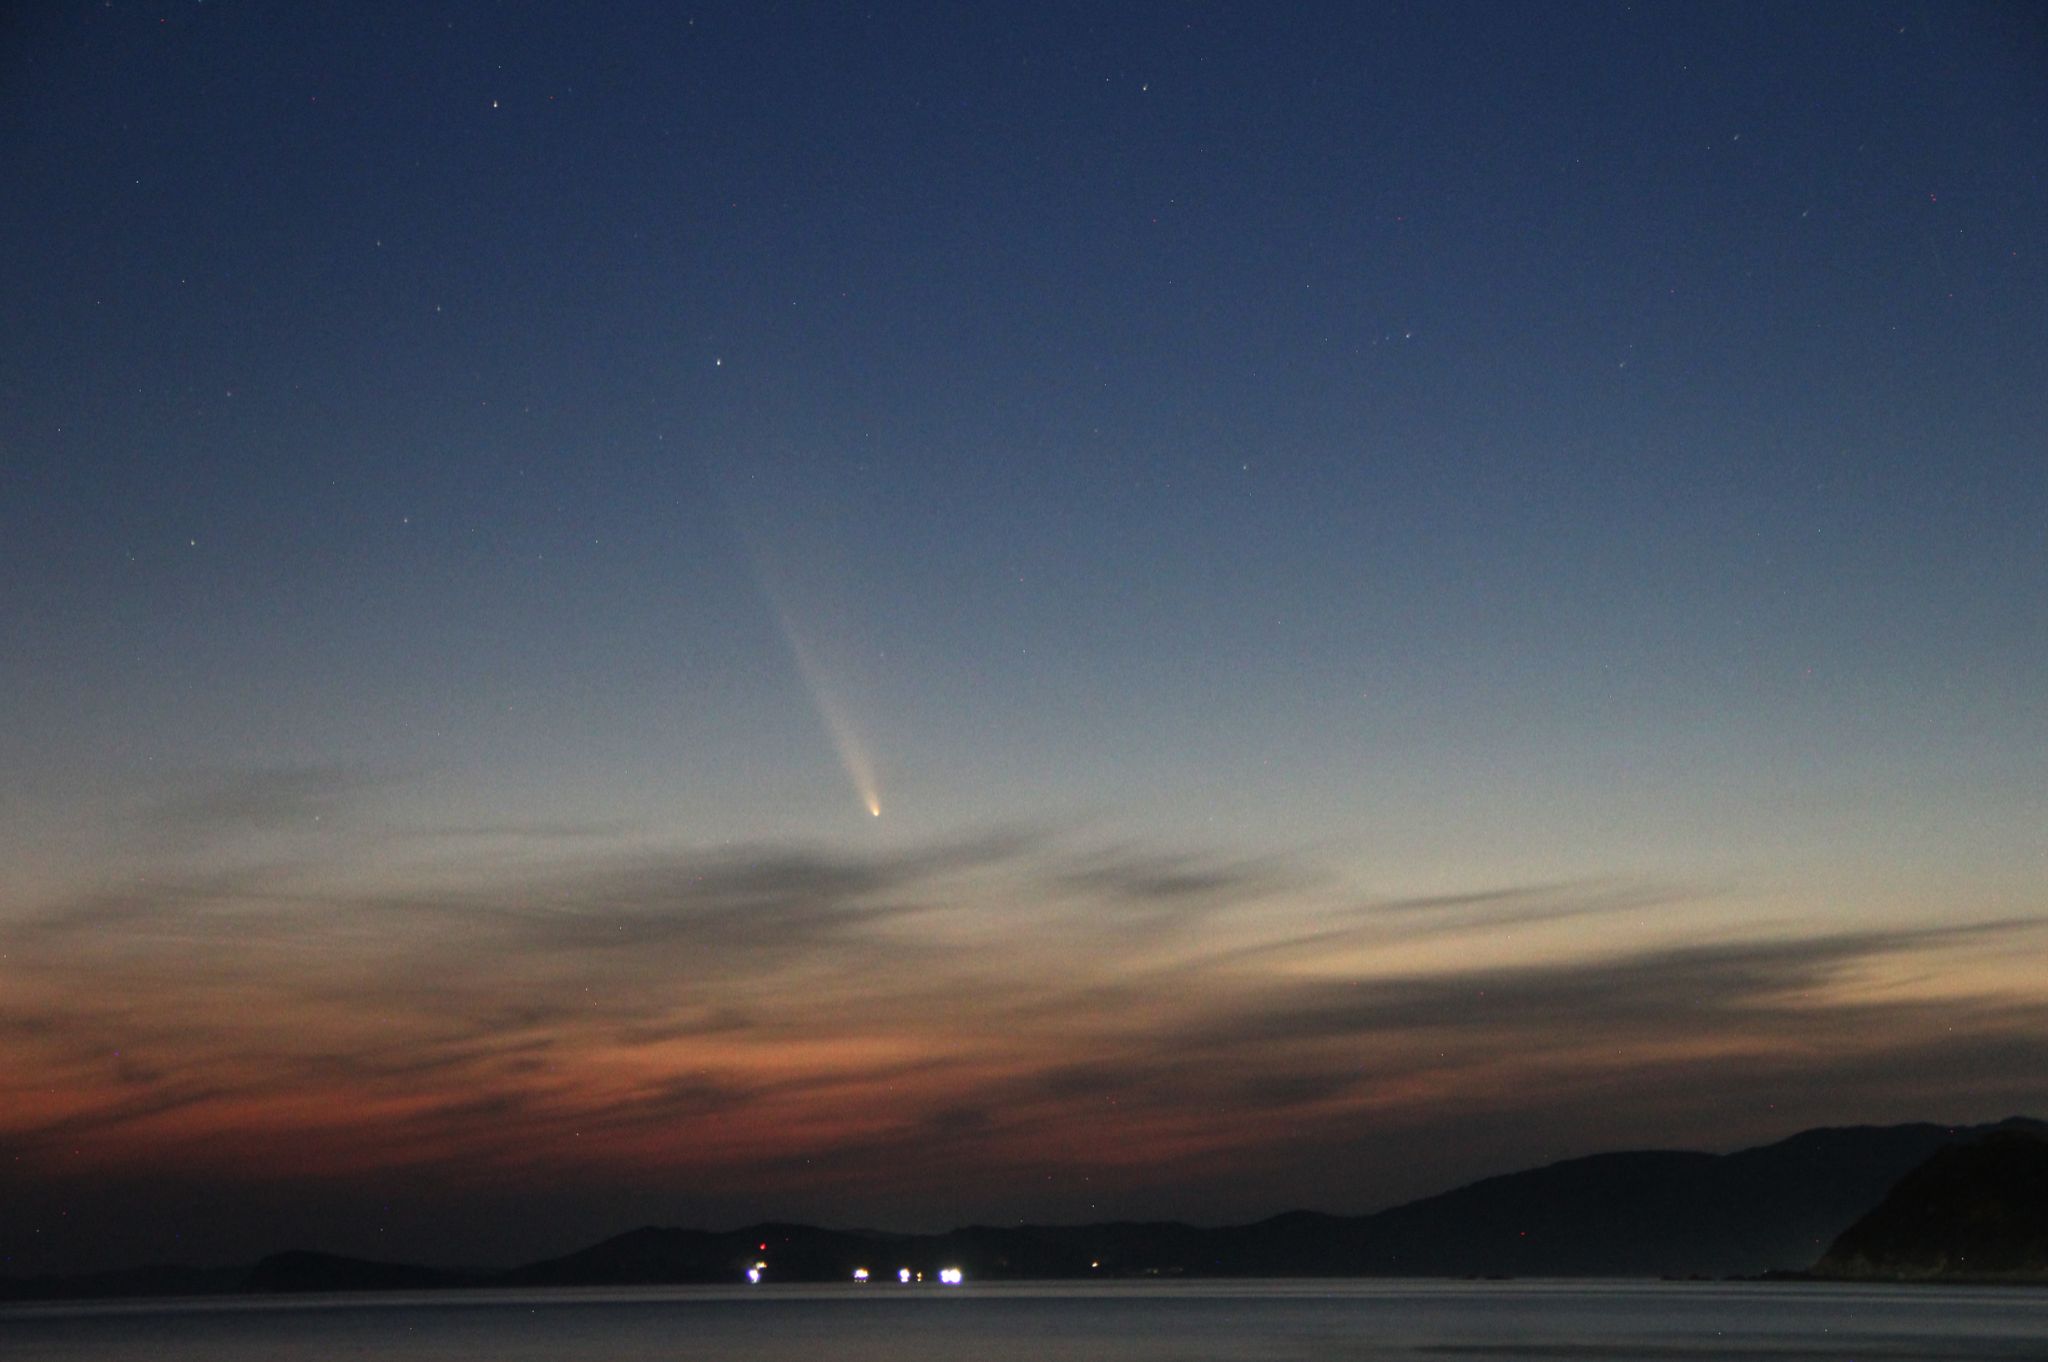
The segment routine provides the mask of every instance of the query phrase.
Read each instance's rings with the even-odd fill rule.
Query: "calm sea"
[[[307,1362],[365,1358],[426,1362],[667,1362],[697,1358],[754,1362],[916,1362],[1073,1362],[1080,1359],[1138,1359],[1142,1362],[1272,1362],[1277,1359],[1535,1360],[1820,1359],[1889,1362],[1911,1359],[2048,1359],[2048,1291],[1765,1285],[1258,1282],[1185,1284],[704,1289],[286,1298],[0,1308],[0,1356],[12,1362],[88,1359],[98,1362]]]

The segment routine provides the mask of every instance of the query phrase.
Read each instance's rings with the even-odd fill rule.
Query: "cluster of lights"
[[[958,1267],[946,1267],[938,1270],[937,1279],[940,1284],[956,1286],[964,1283],[964,1271]],[[764,1258],[756,1261],[744,1271],[746,1279],[750,1284],[759,1284],[763,1279],[768,1265]],[[924,1281],[925,1273],[902,1266],[897,1273],[897,1280],[904,1285]],[[871,1278],[870,1270],[862,1266],[852,1270],[852,1281],[858,1284],[866,1284]]]
[[[957,1267],[947,1267],[938,1270],[937,1279],[943,1285],[961,1285],[964,1280],[964,1271]],[[899,1268],[896,1275],[899,1283],[907,1285],[925,1280],[925,1274],[906,1266]],[[852,1279],[855,1283],[866,1284],[872,1275],[866,1267],[860,1267],[853,1270]]]

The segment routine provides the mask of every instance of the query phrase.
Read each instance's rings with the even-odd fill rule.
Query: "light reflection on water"
[[[956,1289],[832,1286],[449,1293],[35,1305],[0,1308],[0,1354],[15,1362],[319,1362],[372,1357],[407,1362],[623,1362],[700,1358],[753,1362],[915,1362],[920,1359],[1182,1362],[1277,1362],[1293,1359],[1660,1362],[1723,1358],[1760,1362],[1849,1359],[1865,1362],[2039,1362],[2048,1356],[2048,1290],[1903,1288],[1776,1284],[1293,1282],[970,1285]]]

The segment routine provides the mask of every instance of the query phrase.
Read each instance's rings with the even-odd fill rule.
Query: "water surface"
[[[960,1288],[788,1287],[410,1294],[27,1305],[0,1309],[0,1354],[14,1362],[305,1362],[371,1358],[416,1362],[644,1362],[702,1358],[734,1362],[919,1362],[1021,1362],[1131,1359],[1140,1362],[1270,1362],[1299,1358],[1508,1362],[1853,1359],[1857,1362],[2041,1362],[2048,1357],[2048,1292],[2038,1290],[1750,1284],[1294,1282],[969,1285]]]

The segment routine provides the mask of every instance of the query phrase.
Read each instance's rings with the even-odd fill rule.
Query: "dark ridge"
[[[2008,1126],[1974,1142],[1942,1148],[1898,1183],[1875,1209],[1854,1223],[1837,1238],[1812,1271],[1815,1277],[1856,1280],[1999,1281],[2048,1282],[2048,1137]]]
[[[74,1275],[46,1275],[24,1278],[0,1278],[0,1301],[200,1296],[233,1293],[243,1290],[249,1270],[242,1266],[203,1268],[179,1264],[159,1264]]]
[[[936,1236],[765,1223],[723,1232],[644,1226],[569,1254],[496,1273],[460,1272],[301,1251],[277,1254],[248,1270],[160,1267],[85,1276],[0,1280],[0,1300],[259,1292],[389,1291],[487,1285],[524,1287],[738,1283],[754,1268],[765,1282],[846,1281],[861,1268],[877,1286],[893,1284],[901,1270],[932,1281],[941,1267],[958,1267],[972,1279],[1326,1276],[1539,1277],[1753,1277],[1817,1259],[1834,1275],[1939,1276],[1966,1252],[1976,1274],[2027,1273],[2041,1259],[2042,1201],[2025,1163],[2048,1148],[2048,1123],[2015,1117],[1986,1127],[1915,1125],[1818,1129],[1731,1155],[1645,1150],[1600,1154],[1485,1180],[1372,1215],[1346,1217],[1296,1210],[1248,1225],[1208,1229],[1172,1222],[962,1227]],[[1937,1235],[1930,1207],[1967,1223],[1984,1241]],[[1968,1159],[2012,1159],[1993,1168]]]
[[[296,1249],[264,1258],[248,1271],[242,1288],[251,1293],[311,1293],[345,1291],[397,1291],[433,1289],[473,1284],[474,1278],[460,1273],[413,1265],[361,1259]]]
[[[2048,1129],[2016,1118],[1993,1127],[1898,1126],[1820,1129],[1728,1156],[1660,1150],[1602,1154],[1494,1178],[1373,1215],[1348,1217],[1296,1211],[1250,1225],[1210,1229],[1169,1222],[1050,1226],[968,1226],[936,1237],[839,1232],[796,1226],[759,1226],[722,1235],[690,1230],[642,1229],[567,1257],[519,1269],[499,1280],[516,1285],[640,1284],[738,1281],[756,1261],[768,1281],[842,1281],[863,1266],[877,1282],[906,1266],[914,1274],[954,1265],[976,1279],[1184,1276],[1573,1276],[1644,1277],[1751,1276],[1813,1259],[1900,1178],[1942,1146],[1999,1129]]]
[[[856,1267],[890,1256],[890,1246],[914,1242],[914,1238],[863,1231],[842,1231],[792,1224],[762,1224],[724,1232],[646,1226],[565,1256],[520,1267],[491,1279],[494,1285],[637,1285],[739,1281],[756,1262],[772,1262],[772,1280],[841,1280]]]

